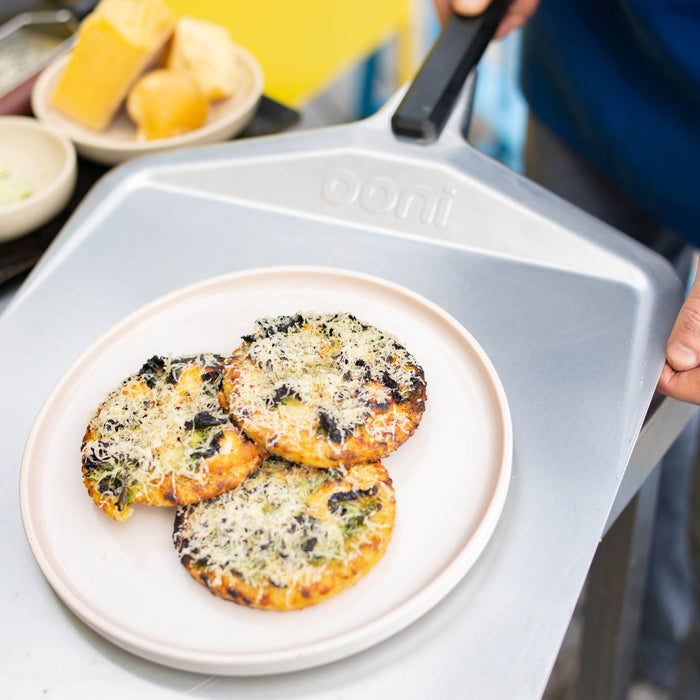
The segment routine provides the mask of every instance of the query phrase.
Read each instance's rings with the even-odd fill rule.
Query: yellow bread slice
[[[94,12],[82,22],[71,56],[51,98],[52,105],[71,119],[92,130],[103,131],[109,124],[136,79],[157,56],[171,35],[175,25],[174,15],[163,0],[102,0]]]
[[[164,69],[158,69],[145,74],[133,87],[127,99],[127,109],[129,116],[139,127],[137,139],[150,140],[173,137],[201,127],[207,121],[208,103],[202,92],[188,75]]]
[[[171,70],[189,74],[209,101],[230,97],[235,91],[239,82],[239,78],[235,45],[230,38],[228,31],[222,26],[208,21],[182,17],[177,23],[165,62],[165,67]]]

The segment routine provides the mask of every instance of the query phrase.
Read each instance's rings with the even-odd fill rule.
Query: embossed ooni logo
[[[414,185],[399,187],[392,179],[382,176],[374,176],[364,181],[358,174],[348,169],[339,169],[324,181],[322,187],[322,197],[329,204],[340,207],[357,205],[365,211],[372,214],[392,215],[398,219],[410,220],[443,228],[447,223],[452,209],[456,189],[446,187],[439,193],[424,185]]]

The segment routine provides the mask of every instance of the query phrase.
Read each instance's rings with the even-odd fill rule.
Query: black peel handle
[[[482,14],[472,17],[453,15],[424,62],[391,120],[392,131],[397,136],[426,143],[434,142],[439,136],[452,109],[463,84],[471,70],[476,66],[506,13],[511,0],[494,0]]]

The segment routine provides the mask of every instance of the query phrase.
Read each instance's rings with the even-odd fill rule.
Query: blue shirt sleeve
[[[525,96],[537,117],[651,214],[693,244],[700,244],[700,0],[544,0],[526,27],[523,42],[522,84]]]

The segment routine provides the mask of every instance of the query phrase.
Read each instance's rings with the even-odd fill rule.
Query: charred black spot
[[[351,379],[352,375],[350,371],[346,371],[342,376],[343,380],[348,381]]]
[[[399,384],[391,377],[387,371],[384,371],[381,376],[381,381],[383,385],[390,389],[393,398],[397,403],[401,403],[405,401],[404,397],[402,396],[399,388]]]
[[[277,582],[270,578],[268,578],[269,583],[274,587],[277,588],[286,588],[289,587],[285,584],[281,584]]]
[[[331,512],[336,513],[343,511],[342,503],[349,501],[357,500],[362,497],[371,496],[375,495],[378,491],[378,486],[375,485],[368,489],[354,489],[343,492],[337,492],[331,495],[328,500],[328,504]]]
[[[176,504],[177,500],[177,498],[175,494],[171,492],[167,492],[163,494],[164,499],[173,504]]]
[[[201,566],[203,567],[208,565],[210,560],[209,561],[209,557],[205,556],[204,557],[198,558],[195,562],[196,566]]]
[[[117,432],[126,426],[122,423],[121,423],[114,419],[109,419],[104,423],[104,427],[109,431],[113,432]]]
[[[359,358],[355,360],[355,366],[360,367],[367,365],[367,362],[364,360],[360,358]]]
[[[100,480],[98,484],[98,490],[103,494],[108,492],[115,493],[123,488],[123,482],[121,478],[117,476],[107,475]]]
[[[127,503],[130,492],[128,486],[124,486],[118,496],[116,504],[118,510],[121,511],[123,510]]]
[[[214,368],[208,369],[202,373],[201,378],[203,382],[210,383],[216,387],[220,386],[222,382],[223,372],[223,368]]]
[[[101,460],[96,459],[94,455],[89,455],[91,456],[86,456],[83,460],[83,466],[84,470],[88,473],[100,470],[104,468],[104,464]]]
[[[156,375],[161,373],[165,366],[165,359],[159,355],[154,355],[146,361],[138,372],[138,376],[142,377],[146,375]]]
[[[300,590],[301,594],[304,598],[308,598],[311,596],[311,592],[308,588],[302,587]]]
[[[242,431],[238,437],[245,442],[249,442],[254,445],[255,444],[255,440],[251,439],[243,432]]]
[[[207,410],[196,413],[193,419],[185,422],[184,427],[188,429],[193,429],[198,430],[228,423],[228,418],[224,416],[216,416]]]
[[[316,545],[318,541],[316,537],[312,537],[301,544],[301,549],[306,552],[311,552]]]
[[[305,321],[304,317],[300,314],[295,314],[294,316],[282,317],[275,326],[273,333],[288,333],[291,331],[295,331],[301,328]]]
[[[422,371],[421,375],[412,377],[410,381],[410,392],[411,396],[417,394],[421,389],[425,383],[423,378]]]
[[[141,376],[149,387],[152,388],[155,386],[157,375],[161,374],[165,366],[165,359],[159,355],[154,355],[146,361],[139,371],[137,376]]]
[[[179,379],[182,372],[182,366],[172,366],[168,373],[165,375],[164,379],[165,383],[171,385],[176,383]]]
[[[381,377],[381,381],[383,385],[392,390],[398,389],[398,383],[390,375],[387,371],[383,371]]]
[[[288,384],[283,384],[276,389],[273,395],[265,400],[266,405],[268,409],[273,409],[286,399],[294,398],[295,399],[300,399],[300,395]]]
[[[241,336],[241,339],[245,342],[251,343],[255,341],[257,337],[253,334],[247,334],[249,335],[245,335]]]
[[[208,445],[202,449],[191,452],[191,457],[205,459],[210,457],[218,453],[220,449],[219,441],[224,437],[223,431],[217,431],[212,437]]]
[[[241,431],[240,435],[244,441],[248,443],[255,444],[254,440],[252,440],[249,436],[242,432]]]
[[[237,590],[232,588],[228,588],[227,593],[233,600],[242,602],[246,605],[250,606],[253,601],[249,598],[245,596]]]
[[[182,507],[179,507],[176,512],[174,521],[173,538],[175,542],[179,542],[186,549],[189,545],[189,539],[181,535],[180,531],[184,524],[186,509]]]
[[[326,432],[331,440],[336,443],[342,443],[346,436],[344,431],[339,426],[335,418],[323,410],[319,410],[319,427]]]

